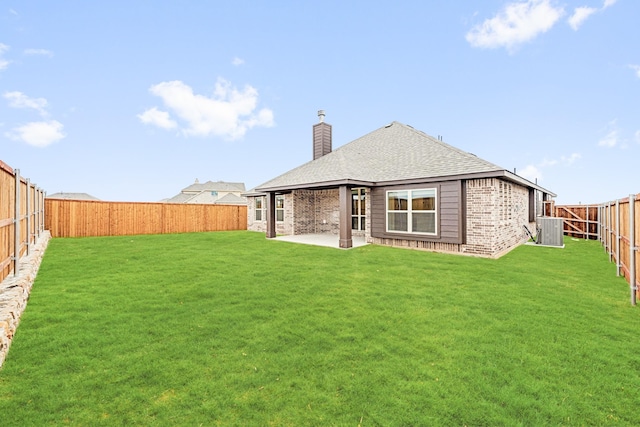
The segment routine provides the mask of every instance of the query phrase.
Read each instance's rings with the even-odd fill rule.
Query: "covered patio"
[[[288,235],[284,235],[275,237],[274,240],[279,240],[289,242],[312,245],[345,249],[349,248],[341,248],[339,242],[341,238],[337,235],[326,233],[320,234],[310,234]],[[358,247],[366,245],[365,236],[352,236],[352,247]]]

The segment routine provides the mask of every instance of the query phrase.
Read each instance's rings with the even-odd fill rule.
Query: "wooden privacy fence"
[[[0,282],[12,273],[18,274],[20,260],[24,255],[29,255],[31,247],[44,229],[44,191],[38,188],[35,184],[31,184],[29,179],[22,178],[18,169],[13,169],[0,160]]]
[[[545,204],[545,215],[555,217],[563,218],[563,226],[565,235],[587,239],[600,240],[609,256],[609,260],[616,263],[617,275],[623,275],[630,285],[631,302],[634,306],[640,295],[639,289],[640,267],[636,259],[640,244],[640,194],[621,199],[597,205],[555,205],[552,201]]]
[[[45,226],[50,232],[52,237],[77,237],[175,233],[238,230],[247,230],[247,207],[243,205],[179,204],[162,203],[116,202],[45,199]]]
[[[634,306],[640,294],[638,290],[638,277],[640,277],[640,268],[635,257],[640,249],[640,194],[602,204],[600,208],[599,213],[600,232],[599,237],[612,262],[616,263],[618,275],[622,274],[630,284],[631,302]]]
[[[545,206],[545,215],[563,219],[563,228],[564,234],[573,237],[595,240],[600,239],[599,228],[599,217],[600,205],[556,205],[552,202],[548,202]]]

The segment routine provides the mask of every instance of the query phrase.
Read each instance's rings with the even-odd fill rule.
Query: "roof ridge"
[[[331,152],[314,160],[310,160],[254,188],[257,191],[295,186],[314,185],[339,182],[381,183],[402,180],[433,179],[438,177],[484,173],[502,173],[505,169],[480,157],[449,144],[409,125],[395,120],[387,124],[340,146]]]

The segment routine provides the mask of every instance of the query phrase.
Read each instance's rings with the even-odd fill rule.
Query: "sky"
[[[312,125],[318,122],[317,110],[326,110],[326,122],[332,124],[334,149],[394,121],[404,123],[520,175],[557,194],[557,204],[601,203],[640,192],[640,3],[636,0],[484,0],[480,2],[393,1],[165,1],[0,0],[0,159],[48,193],[79,192],[112,201],[157,201],[174,196],[197,180],[243,182],[248,190],[312,159]]]

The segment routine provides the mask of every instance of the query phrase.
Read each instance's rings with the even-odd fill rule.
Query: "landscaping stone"
[[[11,342],[16,332],[20,319],[21,315],[26,307],[29,296],[41,262],[50,238],[50,233],[45,230],[39,237],[28,256],[24,256],[20,261],[19,266],[18,275],[10,274],[0,285],[0,367],[1,367],[8,353]]]

